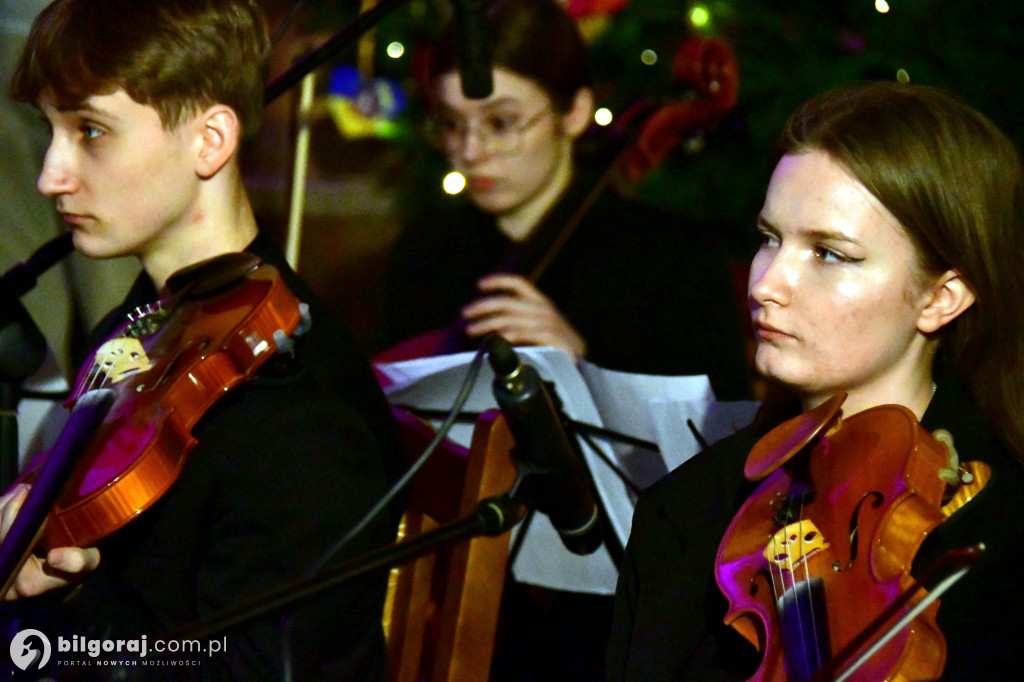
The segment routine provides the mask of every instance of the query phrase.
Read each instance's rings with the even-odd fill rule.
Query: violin
[[[495,271],[520,274],[535,285],[552,263],[617,173],[622,173],[634,184],[660,164],[672,149],[688,138],[713,128],[721,117],[734,107],[738,96],[739,78],[738,62],[729,44],[719,39],[691,36],[684,41],[676,53],[672,70],[672,80],[686,90],[685,97],[667,103],[644,101],[636,103],[620,116],[615,126],[605,132],[606,146],[590,164],[603,169],[571,198],[572,211],[564,211],[558,202],[541,221],[531,234]],[[376,355],[373,362],[392,362],[468,350],[463,332],[466,323],[459,317],[449,327],[433,330],[400,342]]]
[[[715,565],[715,580],[730,604],[724,620],[763,653],[761,664],[752,679],[800,682],[823,679],[939,679],[944,666],[947,644],[936,622],[938,589],[930,596],[910,574],[914,557],[927,535],[969,498],[949,499],[950,485],[942,476],[951,461],[948,446],[919,425],[913,413],[900,405],[877,406],[842,420],[840,407],[846,394],[840,395],[769,432],[750,452],[743,472],[750,481],[762,481],[738,511],[720,544]],[[963,560],[972,561],[978,550],[974,547]],[[984,473],[973,485],[984,485]]]
[[[292,350],[293,338],[309,327],[308,311],[285,286],[279,272],[250,254],[232,253],[196,264],[173,275],[167,283],[170,296],[134,313],[80,371],[71,397],[65,404],[72,413],[54,448],[33,458],[15,482],[33,484],[17,518],[0,546],[0,560],[7,579],[5,593],[31,551],[64,546],[89,547],[126,524],[150,507],[173,485],[197,441],[191,431],[198,421],[224,394],[248,381],[276,354]]]

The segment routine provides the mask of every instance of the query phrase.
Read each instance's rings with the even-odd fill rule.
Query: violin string
[[[799,646],[798,648],[804,659],[804,664],[805,670],[809,663],[808,658],[808,649],[803,622],[803,616],[800,607],[800,592],[797,573],[797,568],[793,560],[792,541],[786,546],[786,567],[789,573],[792,586],[790,591],[786,589],[785,583],[782,588],[792,594],[792,600],[789,608],[794,609],[797,622],[799,637]],[[801,552],[803,548],[802,541],[802,534],[801,533],[800,548]],[[801,520],[802,518],[802,505],[801,507]]]
[[[787,605],[786,599],[787,591],[785,572],[789,571],[790,575],[795,577],[793,571],[792,555],[787,544],[780,546],[778,533],[776,533],[771,541],[773,559],[770,563],[777,571],[777,575],[772,571],[772,581],[776,596],[776,609],[781,622],[784,616],[784,611]],[[780,554],[785,554],[784,564],[779,558]],[[780,631],[785,635],[785,630],[780,622]],[[804,649],[801,635],[800,648]]]
[[[806,493],[802,493],[800,500],[799,534],[800,553],[804,576],[803,582],[806,587],[806,596],[813,640],[813,650],[815,661],[814,671],[821,669],[823,663],[822,658],[821,643],[819,639],[815,615],[814,600],[812,592],[811,575],[809,569],[809,563],[806,559],[806,548],[805,539],[806,535],[803,531],[802,524],[806,498]],[[799,597],[798,589],[795,593],[795,597]]]
[[[95,380],[96,374],[99,370],[99,363],[98,359],[94,357],[92,364],[85,374],[81,378],[75,389],[73,396],[76,400],[91,390],[91,386]]]
[[[109,348],[102,357],[98,355],[99,348],[93,359],[92,365],[82,378],[73,394],[75,400],[88,392],[112,384],[114,380],[110,373],[103,366],[117,354],[113,348]],[[158,315],[163,312],[165,299],[161,299],[144,307],[136,308],[135,313],[128,313],[126,323],[109,340],[117,338],[138,338],[138,334],[131,331],[132,327],[144,318]]]
[[[769,563],[769,572],[771,579],[773,592],[776,596],[776,610],[781,621],[785,592],[785,584],[783,572],[783,568],[778,565],[778,557],[779,553],[778,540],[778,535],[774,534],[770,541],[772,549],[771,553],[772,559]]]
[[[108,349],[102,357],[98,355],[94,357],[93,364],[82,383],[83,390],[75,397],[80,397],[85,393],[104,387],[111,380],[108,372],[104,370],[104,365],[114,357],[114,350]]]
[[[110,346],[103,357],[99,357],[98,350],[94,357],[93,364],[86,376],[83,386],[88,384],[88,388],[77,396],[78,397],[86,392],[100,388],[114,382],[110,374],[103,366],[115,356],[114,348]],[[136,307],[135,313],[129,312],[126,316],[126,321],[115,334],[107,340],[112,340],[116,338],[126,338],[131,336],[130,329],[139,319],[152,312],[153,304],[147,304],[145,310]],[[157,307],[161,307],[163,300],[156,302]]]
[[[105,364],[113,358],[113,352],[108,350],[102,358],[97,357],[94,366],[93,375],[90,381],[88,390],[91,391],[103,386],[109,376],[108,372],[104,369]]]

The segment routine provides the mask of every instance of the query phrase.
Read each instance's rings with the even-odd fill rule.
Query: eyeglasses
[[[519,120],[518,115],[505,113],[488,114],[478,121],[469,121],[451,112],[443,112],[435,115],[429,119],[427,127],[427,136],[434,144],[446,153],[451,154],[461,151],[471,134],[475,135],[486,152],[502,156],[515,154],[521,147],[524,134],[539,123],[551,110],[546,107],[524,120]]]

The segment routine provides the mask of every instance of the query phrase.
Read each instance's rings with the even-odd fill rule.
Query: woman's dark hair
[[[968,387],[986,418],[1009,448],[1024,455],[1024,316],[1020,312],[1024,306],[1024,176],[1020,157],[1012,142],[988,118],[946,92],[925,86],[887,82],[844,86],[808,101],[790,117],[781,136],[780,150],[784,155],[822,150],[859,180],[898,220],[915,246],[923,273],[937,274],[953,268],[965,279],[975,296],[975,303],[941,331],[940,357]]]
[[[486,13],[493,64],[536,82],[551,99],[557,111],[564,113],[572,107],[574,97],[580,89],[591,85],[590,61],[586,46],[574,21],[555,0],[488,0]],[[439,76],[458,69],[458,45],[453,24],[449,26],[429,54],[426,75],[429,83],[433,83]]]

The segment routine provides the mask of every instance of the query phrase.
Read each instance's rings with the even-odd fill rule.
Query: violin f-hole
[[[141,392],[154,389],[160,386],[166,381],[168,377],[174,375],[174,370],[179,361],[187,352],[192,351],[200,354],[210,345],[210,338],[195,338],[189,340],[179,348],[176,349],[175,353],[162,363],[163,367],[159,375],[154,382],[148,385],[144,384],[140,384],[134,389],[138,392]]]
[[[884,495],[877,491],[868,491],[856,505],[851,515],[849,527],[849,544],[850,552],[847,567],[855,561],[858,553],[859,537],[859,522],[862,505],[869,499],[872,507],[877,508],[883,504],[884,500]]]

